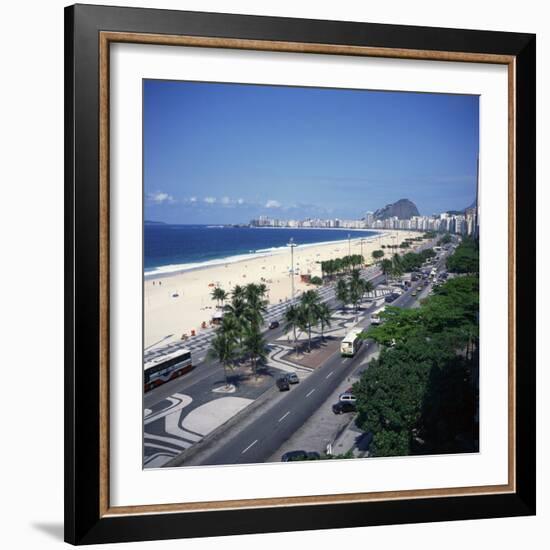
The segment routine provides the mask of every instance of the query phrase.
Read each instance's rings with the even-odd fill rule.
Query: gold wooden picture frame
[[[523,34],[431,29],[357,23],[346,23],[75,5],[66,10],[66,210],[73,229],[67,238],[66,287],[67,326],[66,375],[66,540],[75,544],[273,531],[392,523],[533,514],[535,509],[534,464],[534,315],[527,306],[534,292],[534,257],[522,252],[534,230],[534,36]],[[110,107],[110,46],[117,43],[349,56],[356,56],[506,65],[508,73],[508,370],[508,482],[502,485],[319,495],[127,506],[112,506],[110,496],[110,267]]]

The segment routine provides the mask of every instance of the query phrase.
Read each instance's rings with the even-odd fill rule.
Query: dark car
[[[388,294],[390,295],[385,296],[385,302],[388,303],[392,303],[397,297],[397,296],[393,294]]]
[[[295,384],[299,383],[299,379],[296,373],[288,373],[286,376],[286,378],[290,385],[291,384]]]
[[[333,413],[338,414],[346,413],[350,412],[354,412],[356,411],[356,407],[355,403],[351,402],[340,402],[333,404],[332,409]]]
[[[282,391],[286,391],[290,389],[290,385],[288,380],[286,376],[277,379],[276,384],[279,390]]]
[[[269,329],[275,329],[279,327],[280,325],[279,321],[275,320],[271,322],[269,326]]]
[[[283,454],[281,460],[282,462],[310,460],[319,459],[320,457],[319,453],[315,452],[308,452],[301,450],[294,451],[290,451]]]
[[[419,280],[419,276],[417,275],[412,275],[411,277],[411,281],[415,282]]]

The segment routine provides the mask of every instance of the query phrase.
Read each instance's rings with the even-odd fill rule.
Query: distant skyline
[[[475,200],[479,135],[479,96],[249,85],[145,80],[144,85],[144,185],[145,219],[170,223],[196,224],[243,223],[262,215],[283,219],[324,218],[357,219],[372,211],[403,198],[413,200],[422,215],[465,208]]]

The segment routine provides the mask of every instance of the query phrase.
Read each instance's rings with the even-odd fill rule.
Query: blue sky
[[[423,215],[468,207],[475,199],[477,158],[479,148],[478,123],[479,105],[477,96],[246,85],[145,80],[144,85],[144,175],[145,219],[173,223],[242,223],[263,214],[283,219],[313,217],[361,218],[367,210],[374,210],[402,198],[411,198]]]

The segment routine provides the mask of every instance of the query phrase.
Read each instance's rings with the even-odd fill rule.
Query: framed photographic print
[[[81,544],[527,515],[535,514],[535,274],[535,36],[526,34],[80,5],[65,11],[66,115],[66,181],[66,541]]]

